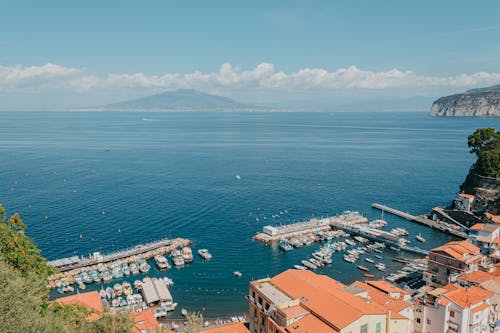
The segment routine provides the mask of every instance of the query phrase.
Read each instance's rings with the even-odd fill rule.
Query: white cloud
[[[31,94],[50,92],[66,92],[91,94],[95,92],[103,93],[137,89],[155,91],[183,88],[194,88],[210,92],[221,91],[231,92],[232,90],[247,91],[250,96],[253,90],[287,93],[302,92],[352,90],[373,90],[377,91],[403,89],[427,89],[432,91],[438,88],[457,88],[458,90],[472,87],[485,86],[500,83],[500,73],[479,72],[471,74],[460,74],[453,76],[433,76],[419,75],[409,70],[390,69],[386,71],[378,71],[362,70],[355,66],[329,71],[322,68],[306,68],[290,73],[276,70],[275,65],[268,63],[262,63],[249,70],[242,70],[227,63],[222,64],[218,71],[205,73],[198,71],[186,74],[170,73],[159,75],[146,75],[142,73],[112,73],[101,77],[83,68],[69,68],[50,63],[42,66],[0,66],[0,93]]]

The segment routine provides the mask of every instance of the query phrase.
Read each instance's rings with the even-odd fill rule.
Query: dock
[[[458,227],[445,222],[439,221],[434,221],[423,216],[415,216],[381,204],[373,203],[371,206],[376,209],[401,217],[407,220],[421,224],[458,237],[466,239],[469,235],[467,233],[457,229]]]
[[[131,248],[125,249],[107,254],[103,254],[96,252],[87,257],[81,257],[75,256],[49,261],[48,264],[54,267],[59,273],[74,273],[78,271],[82,271],[99,264],[110,264],[114,262],[124,262],[129,263],[137,260],[138,259],[150,259],[157,255],[162,255],[171,252],[176,249],[191,245],[191,240],[181,238],[169,239],[166,238],[155,241],[135,246]]]
[[[313,235],[318,232],[331,230],[332,225],[339,223],[350,225],[365,223],[369,220],[357,212],[345,211],[342,214],[330,217],[322,218],[313,218],[307,221],[293,223],[277,226],[264,226],[262,232],[256,234],[253,239],[266,243],[277,241],[283,238],[288,239],[295,237]]]

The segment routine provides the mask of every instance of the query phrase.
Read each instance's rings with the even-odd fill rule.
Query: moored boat
[[[212,256],[210,252],[206,249],[200,249],[199,248],[198,253],[203,259],[208,260],[212,258]]]
[[[363,271],[368,271],[369,269],[367,267],[360,265],[358,265],[357,268]]]

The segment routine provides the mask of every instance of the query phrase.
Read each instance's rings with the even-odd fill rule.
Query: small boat
[[[166,257],[162,255],[158,255],[154,257],[155,262],[159,269],[168,269],[171,267]]]
[[[122,285],[118,283],[116,284],[115,284],[113,288],[116,296],[118,297],[122,295],[123,291]]]
[[[182,310],[181,308],[181,315],[186,316],[188,312],[187,311],[187,310],[183,308]]]
[[[376,258],[382,260],[383,258],[383,257],[379,255],[375,255]]]
[[[102,298],[106,298],[107,295],[105,290],[102,288],[101,289],[99,292],[99,296]]]
[[[369,269],[367,267],[360,265],[358,265],[357,268],[363,271],[368,271]]]
[[[140,272],[144,273],[148,273],[150,269],[150,265],[143,259],[139,259],[137,262],[138,267],[140,271]]]
[[[398,251],[399,253],[400,249],[400,248],[394,246],[390,246],[390,249],[394,251]]]
[[[136,263],[134,262],[130,264],[129,267],[130,270],[133,275],[136,275],[140,273],[139,269]]]
[[[374,250],[372,251],[379,253],[383,253],[383,251],[379,249],[375,248],[371,250]]]
[[[105,291],[106,291],[106,296],[108,299],[112,299],[115,298],[115,294],[113,288],[109,287],[107,287]]]
[[[111,303],[113,307],[119,307],[119,300],[117,298],[113,298],[115,299],[112,299],[112,303]]]
[[[127,296],[131,295],[133,292],[131,284],[129,282],[125,281],[124,283],[123,281],[122,288],[123,294]]]
[[[134,283],[134,288],[139,291],[142,290],[143,284],[143,282],[139,280],[135,280]]]
[[[78,284],[77,282],[79,289],[84,290],[86,289],[86,287],[84,283],[83,282],[79,282]]]
[[[417,240],[423,243],[427,242],[426,241],[424,237],[419,233],[416,237]]]
[[[292,245],[285,239],[280,239],[279,244],[279,248],[284,251],[286,252],[290,251],[294,249]]]
[[[177,267],[184,266],[185,262],[182,256],[176,256],[172,258],[174,266],[179,266]]]
[[[241,277],[242,275],[243,274],[239,271],[234,271],[233,274],[237,277]]]
[[[160,307],[156,309],[153,312],[154,317],[157,318],[163,317],[167,315],[167,311],[164,309]]]
[[[129,276],[131,272],[129,267],[127,263],[123,263],[121,267],[122,272],[125,276]]]
[[[302,260],[301,263],[306,267],[314,270],[318,268],[316,265],[306,260]]]
[[[199,248],[198,253],[203,259],[208,260],[212,258],[212,256],[208,250],[206,249],[200,249]]]
[[[375,276],[372,274],[366,273],[365,272],[364,277],[372,278]]]
[[[240,181],[241,177],[240,175],[236,175],[235,177],[238,181],[239,179]]]
[[[365,261],[373,264],[374,262],[374,260],[370,258],[365,258]]]
[[[294,269],[295,268],[299,270],[307,270],[307,267],[300,265],[294,265]]]
[[[182,258],[183,258],[185,263],[188,263],[193,261],[193,257],[191,248],[189,247],[183,247],[182,250]]]
[[[119,300],[119,305],[120,307],[124,307],[128,305],[126,299],[122,297],[120,297]]]

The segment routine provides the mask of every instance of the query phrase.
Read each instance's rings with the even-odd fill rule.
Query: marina
[[[465,227],[457,225],[453,225],[445,222],[439,221],[434,221],[425,217],[424,215],[419,216],[415,216],[381,204],[373,203],[371,206],[376,209],[401,217],[407,220],[421,224],[441,231],[447,233],[451,234],[458,237],[466,239],[468,236],[467,232],[462,231]]]

